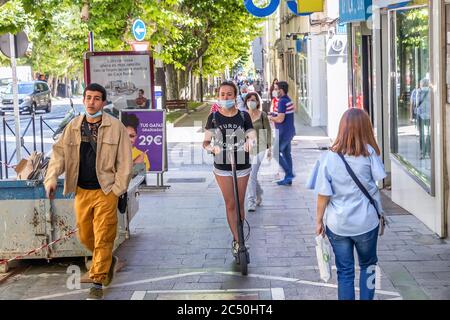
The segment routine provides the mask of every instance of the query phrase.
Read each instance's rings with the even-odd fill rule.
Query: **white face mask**
[[[253,110],[257,108],[257,102],[255,101],[248,101],[247,104],[248,108]]]

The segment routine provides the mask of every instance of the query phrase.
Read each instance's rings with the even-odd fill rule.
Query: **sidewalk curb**
[[[203,104],[198,107],[194,109],[193,108],[193,112],[196,112],[201,111],[206,107],[208,106],[208,102],[204,102]],[[179,122],[181,121],[191,113],[186,113],[184,114],[178,118],[173,122],[172,123],[174,126]]]

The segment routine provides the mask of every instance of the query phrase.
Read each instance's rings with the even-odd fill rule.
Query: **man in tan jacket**
[[[90,290],[88,299],[103,299],[103,285],[107,286],[111,283],[117,258],[112,255],[114,241],[117,233],[117,213],[118,197],[126,192],[131,178],[132,170],[132,158],[131,147],[126,128],[119,120],[107,114],[102,112],[106,102],[106,91],[100,84],[92,83],[85,88],[83,98],[86,112],[72,120],[67,126],[61,136],[53,146],[53,151],[44,184],[49,198],[54,198],[57,184],[57,178],[65,172],[64,194],[75,193],[75,211],[80,242],[93,253],[93,259],[89,274],[94,284]]]

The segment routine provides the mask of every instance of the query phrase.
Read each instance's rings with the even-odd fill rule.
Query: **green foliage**
[[[219,1],[201,0],[181,0],[177,11],[182,18],[176,22],[179,32],[166,43],[163,54],[166,63],[174,63],[178,69],[190,68],[194,67],[194,71],[198,72],[198,59],[203,55],[203,74],[217,74],[224,70],[226,66],[233,66],[239,59],[247,54],[251,42],[262,30],[257,26],[261,20],[248,13],[241,0],[223,0]]]
[[[242,0],[223,0],[217,1],[203,0],[66,0],[10,0],[0,7],[0,34],[25,30],[31,42],[31,56],[20,61],[32,64],[35,71],[48,73],[57,76],[70,75],[79,75],[83,69],[82,55],[88,48],[87,40],[89,30],[94,32],[95,51],[130,50],[129,42],[134,40],[130,31],[134,19],[140,17],[147,25],[146,40],[150,42],[153,51],[158,43],[163,50],[155,55],[167,64],[174,64],[177,69],[192,69],[198,73],[198,59],[203,56],[203,74],[213,74],[223,71],[226,66],[232,66],[246,55],[251,42],[260,32],[258,25],[260,19],[254,17],[245,10]],[[84,4],[89,3],[89,20],[83,21],[81,17]],[[0,64],[8,64],[9,60],[0,54]]]

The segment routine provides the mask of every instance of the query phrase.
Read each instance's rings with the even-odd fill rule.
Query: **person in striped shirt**
[[[274,122],[277,134],[277,142],[279,145],[279,163],[285,172],[285,176],[283,180],[277,181],[277,185],[292,185],[292,181],[295,176],[293,172],[293,166],[291,152],[291,142],[296,133],[295,134],[294,117],[295,107],[288,94],[288,83],[284,81],[279,81],[275,86],[279,100],[278,103],[278,111],[276,115],[272,114],[268,119]]]

